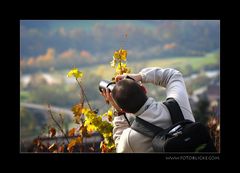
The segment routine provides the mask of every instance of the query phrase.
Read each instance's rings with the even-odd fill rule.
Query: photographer
[[[133,74],[123,75],[116,76],[116,84],[110,93],[110,89],[102,90],[102,94],[109,103],[115,108],[113,124],[114,125],[113,132],[113,138],[115,142],[116,146],[116,152],[120,153],[125,152],[153,152],[152,143],[152,139],[141,134],[134,130],[130,128],[130,123],[127,117],[132,116],[138,116],[143,119],[155,125],[164,128],[168,128],[172,124],[169,112],[165,105],[161,102],[157,101],[150,97],[147,97],[145,88],[141,83],[150,83],[161,86],[166,88],[166,98],[172,97],[177,101],[183,113],[185,119],[195,121],[192,112],[188,98],[188,96],[183,78],[181,73],[177,70],[168,68],[164,69],[155,67],[145,68],[137,74]]]

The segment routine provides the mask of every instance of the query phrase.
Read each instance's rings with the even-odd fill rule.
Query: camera
[[[104,89],[106,90],[107,87],[110,91],[110,93],[113,89],[116,83],[112,81],[105,80],[101,80],[103,81],[100,81],[99,85],[99,89],[101,93],[103,88]]]

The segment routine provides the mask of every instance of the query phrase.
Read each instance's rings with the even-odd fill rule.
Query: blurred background
[[[50,104],[53,111],[61,113],[64,117],[64,128],[67,130],[74,126],[71,109],[73,105],[79,102],[80,96],[79,88],[74,78],[67,78],[67,73],[71,68],[76,67],[84,73],[82,81],[87,96],[93,108],[99,110],[99,113],[103,113],[108,110],[109,106],[104,101],[98,90],[98,85],[101,79],[111,80],[114,75],[114,69],[110,65],[114,51],[122,48],[128,50],[127,63],[133,73],[139,72],[142,68],[147,67],[155,66],[164,68],[169,67],[177,69],[183,73],[189,95],[189,99],[194,113],[195,119],[220,130],[219,122],[220,112],[220,20],[20,20],[20,125],[21,151],[27,151],[27,147],[31,141],[42,133],[46,125],[50,120],[47,104]],[[148,91],[148,95],[160,101],[164,99],[165,95],[164,88],[157,87],[152,85],[147,85]]]

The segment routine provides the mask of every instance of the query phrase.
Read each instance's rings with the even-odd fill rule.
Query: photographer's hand
[[[101,94],[105,99],[106,102],[111,104],[118,112],[123,112],[121,108],[116,104],[112,97],[111,92],[110,94],[108,87],[105,91],[104,88],[101,93]]]
[[[117,75],[115,78],[116,82],[118,82],[118,81],[123,79],[127,76],[131,77],[132,78],[137,82],[142,81],[142,76],[139,74],[126,74],[122,75]]]

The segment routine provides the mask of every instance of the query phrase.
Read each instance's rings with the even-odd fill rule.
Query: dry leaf
[[[72,139],[68,145],[67,150],[70,152],[72,152],[74,148],[74,147],[76,144],[76,140],[74,139]]]
[[[73,129],[69,130],[68,135],[69,136],[74,136],[75,134],[75,128],[71,128]]]
[[[49,131],[50,137],[54,137],[56,133],[56,129],[52,127],[52,129],[51,127]]]

